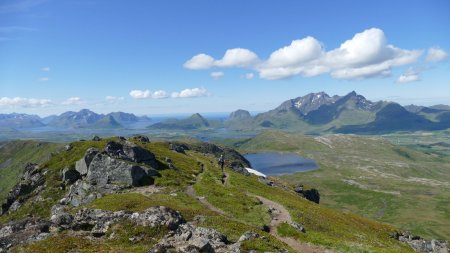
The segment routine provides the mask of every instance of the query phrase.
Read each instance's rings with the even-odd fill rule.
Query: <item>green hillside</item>
[[[227,236],[230,243],[236,242],[245,231],[253,231],[261,235],[241,242],[240,248],[244,253],[254,249],[258,252],[276,252],[283,248],[291,252],[299,252],[303,249],[316,249],[320,252],[327,248],[345,252],[413,252],[407,245],[390,238],[390,234],[397,229],[392,226],[370,220],[353,214],[340,212],[306,200],[279,182],[273,187],[260,182],[256,176],[246,176],[231,169],[227,165],[224,178],[217,164],[217,156],[224,152],[227,156],[239,160],[239,155],[229,156],[233,151],[219,146],[194,142],[176,143],[177,147],[183,147],[183,153],[170,150],[171,145],[167,142],[142,143],[136,139],[131,139],[135,144],[153,153],[157,159],[159,176],[155,177],[153,185],[137,187],[127,187],[114,194],[106,194],[89,203],[77,207],[65,206],[65,211],[74,214],[86,207],[115,211],[119,210],[141,212],[149,207],[163,205],[179,211],[187,221],[192,221],[198,226],[215,229]],[[49,238],[29,244],[22,244],[11,250],[14,252],[93,252],[146,252],[160,239],[169,232],[164,228],[158,227],[150,229],[139,225],[134,225],[126,220],[121,220],[109,227],[104,236],[93,238],[81,232],[63,229],[53,231]],[[104,148],[109,140],[122,141],[118,139],[74,142],[68,151],[62,151],[40,166],[46,181],[45,186],[41,191],[32,193],[17,211],[0,216],[0,225],[10,221],[17,221],[28,217],[49,219],[51,207],[57,203],[67,192],[59,187],[62,183],[60,173],[62,168],[74,168],[76,161],[82,158],[88,148],[93,147],[100,149]],[[299,232],[286,223],[271,225],[274,221],[269,211],[267,203],[277,204],[279,209],[286,210],[284,219],[303,224],[306,232]],[[270,233],[261,230],[265,226],[272,228]],[[320,150],[320,143],[308,140]],[[321,185],[315,185],[319,190]],[[129,238],[141,238],[137,240]]]
[[[433,149],[419,146],[415,149],[394,145],[389,142],[378,137],[364,137],[349,135],[332,135],[316,137],[311,137],[274,131],[270,131],[259,135],[252,139],[230,140],[223,142],[237,148],[242,152],[276,151],[297,153],[304,157],[316,160],[320,168],[313,171],[286,176],[282,178],[294,185],[300,183],[317,187],[321,195],[321,205],[345,212],[357,213],[366,217],[395,225],[401,228],[429,238],[449,238],[450,232],[450,157],[439,150],[436,151],[441,153],[429,152]]]
[[[0,202],[2,202],[8,192],[18,180],[21,175],[26,164],[29,162],[41,163],[50,158],[52,153],[62,148],[63,144],[33,141],[10,141],[8,142],[0,142]]]

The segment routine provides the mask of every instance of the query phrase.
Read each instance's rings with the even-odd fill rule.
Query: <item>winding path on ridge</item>
[[[271,210],[273,210],[271,215],[272,219],[270,226],[270,234],[277,238],[279,240],[285,243],[295,250],[299,252],[308,253],[336,253],[336,251],[322,248],[322,247],[311,245],[307,243],[303,243],[289,237],[283,237],[277,233],[277,227],[281,224],[285,222],[292,222],[292,219],[287,209],[282,205],[276,202],[270,200],[263,197],[248,193],[248,195],[258,198],[261,202]]]
[[[246,194],[257,198],[267,207],[271,210],[273,210],[271,216],[272,219],[270,225],[270,234],[288,245],[293,249],[298,252],[309,253],[336,253],[336,251],[322,248],[322,247],[311,245],[307,243],[303,243],[289,237],[283,237],[277,233],[277,227],[282,223],[286,222],[288,223],[292,221],[292,219],[287,209],[283,205],[260,196],[249,193]],[[187,195],[197,200],[201,203],[208,209],[219,214],[228,217],[233,218],[207,201],[205,197],[199,196],[196,193],[193,185],[188,185],[185,191]],[[230,177],[228,173],[224,171],[222,179],[222,184],[227,185]],[[198,179],[204,171],[203,171],[198,174],[196,178]]]

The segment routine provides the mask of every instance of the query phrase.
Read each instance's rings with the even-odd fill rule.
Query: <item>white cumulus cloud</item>
[[[148,90],[133,90],[131,91],[130,91],[129,95],[134,98],[137,99],[142,99],[151,97],[151,92]]]
[[[3,97],[1,98],[0,99],[0,107],[22,107],[26,108],[33,107],[43,107],[48,106],[52,104],[51,100],[47,99],[24,98],[20,97],[8,98],[10,97]]]
[[[448,53],[443,50],[439,48],[429,48],[428,51],[426,58],[427,61],[432,62],[439,62],[444,60],[448,58]]]
[[[169,96],[169,95],[166,91],[162,90],[158,90],[153,92],[149,90],[131,90],[129,94],[132,98],[139,99],[143,99],[150,98],[157,99],[168,98]]]
[[[42,66],[41,71],[45,72],[49,72],[50,71],[50,67],[43,67]]]
[[[258,72],[260,77],[264,79],[272,80],[288,78],[298,75],[306,77],[315,76],[328,73],[334,78],[339,79],[359,79],[390,76],[393,67],[411,64],[418,61],[422,54],[422,50],[412,50],[402,49],[388,43],[388,41],[383,31],[377,28],[371,28],[355,34],[352,38],[345,41],[337,48],[326,51],[321,42],[310,36],[300,39],[294,40],[288,45],[274,51],[270,55],[266,60],[260,60],[255,53],[247,49],[237,48],[227,50],[222,59],[216,60],[211,56],[204,54],[195,56],[184,64],[189,69],[188,65],[195,59],[207,58],[207,63],[193,69],[205,69],[213,67],[235,67],[250,68]],[[435,50],[431,50],[436,55],[443,55]],[[432,59],[440,59],[438,56]]]
[[[225,53],[222,59],[214,61],[214,65],[220,67],[246,67],[250,66],[258,61],[258,56],[253,52],[247,49],[239,48],[236,48],[232,49],[228,49]]]
[[[62,102],[63,105],[78,105],[83,104],[83,100],[79,97],[71,97]]]
[[[214,58],[208,55],[204,54],[198,54],[186,62],[185,62],[183,66],[186,68],[195,70],[202,69],[206,69],[210,68],[214,66]]]
[[[38,81],[45,82],[49,80],[49,78],[47,77],[42,77],[38,79],[40,80]]]
[[[196,55],[184,63],[183,67],[190,69],[196,70],[201,69],[208,69],[212,67],[249,67],[253,65],[259,61],[257,55],[253,52],[247,49],[241,48],[236,48],[232,49],[228,49],[222,58],[217,60],[211,56],[206,54],[200,54]]]
[[[404,73],[405,74],[400,75],[398,79],[397,78],[397,83],[407,83],[411,82],[420,81],[419,71],[415,70],[411,68]]]
[[[180,92],[173,92],[171,95],[172,98],[185,98],[200,97],[207,96],[208,94],[207,90],[203,88],[194,88],[190,89],[185,89]]]
[[[211,72],[210,75],[213,79],[217,80],[224,76],[224,73],[222,72]]]
[[[279,49],[275,51],[271,54],[269,58],[264,64],[267,67],[279,67],[296,66],[303,63],[319,58],[323,54],[323,50],[321,45],[319,41],[312,37],[305,37],[307,38],[292,41],[290,45]]]

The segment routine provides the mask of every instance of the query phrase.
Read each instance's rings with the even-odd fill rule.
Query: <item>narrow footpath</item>
[[[281,241],[285,243],[298,252],[309,253],[336,253],[336,251],[322,248],[322,247],[311,245],[307,243],[303,243],[289,237],[283,237],[279,235],[277,231],[277,227],[281,224],[285,222],[290,223],[292,219],[287,209],[282,205],[278,203],[257,195],[248,194],[257,198],[266,206],[272,211],[272,220],[269,226],[270,228],[270,234],[272,235]]]

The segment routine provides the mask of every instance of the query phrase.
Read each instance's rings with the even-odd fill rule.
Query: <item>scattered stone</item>
[[[306,231],[303,225],[296,222],[290,221],[292,222],[287,223],[291,226],[298,231],[304,233],[306,233]]]
[[[98,136],[94,136],[92,139],[92,141],[101,141],[102,139]]]
[[[150,141],[148,137],[146,136],[140,135],[136,135],[134,136],[130,139],[141,141],[139,142],[146,143],[150,143]]]
[[[298,185],[298,186],[294,188],[294,190],[296,193],[303,194],[304,188],[302,184]]]
[[[258,180],[260,182],[269,186],[274,186],[274,182],[271,180],[267,178],[263,177],[259,177]]]
[[[441,240],[427,240],[423,239],[418,236],[411,235],[409,232],[396,232],[392,234],[391,233],[391,237],[402,242],[406,243],[416,251],[420,252],[435,253],[446,253],[450,252],[449,246],[448,246],[450,242],[449,241]]]
[[[169,149],[178,153],[186,154],[185,153],[185,151],[190,149],[189,148],[187,145],[178,143],[170,143],[169,145]]]
[[[64,228],[68,228],[72,222],[74,217],[66,212],[65,211],[65,207],[61,205],[56,205],[52,207],[51,211],[51,215],[50,219],[52,223],[58,227]]]
[[[26,219],[18,221],[12,221],[0,227],[0,252],[9,252],[9,249],[17,245],[25,243],[30,243],[38,240],[42,240],[50,236],[49,230],[50,224],[48,221],[30,218],[26,218]]]
[[[232,245],[227,245],[228,241],[225,235],[213,229],[198,227],[191,224],[183,224],[172,234],[168,234],[155,245],[149,252],[155,253],[158,252],[169,252],[173,251],[180,252],[231,252],[230,247]]]
[[[70,151],[72,149],[72,145],[70,144],[68,144],[64,146],[64,148],[66,151]]]
[[[239,242],[241,242],[249,240],[256,238],[260,237],[258,236],[260,235],[256,233],[251,231],[248,231],[246,232],[242,235],[241,236],[238,241]]]
[[[146,210],[142,213],[133,213],[130,218],[133,221],[139,225],[152,227],[163,226],[173,230],[177,229],[179,225],[186,222],[179,212],[175,211],[172,209],[162,206],[158,207],[153,207]]]

